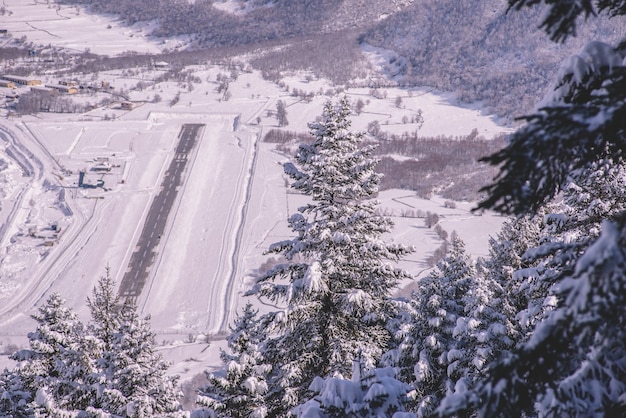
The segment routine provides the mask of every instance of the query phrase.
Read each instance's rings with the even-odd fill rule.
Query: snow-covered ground
[[[146,102],[131,110],[121,110],[118,103],[83,114],[47,114],[17,118],[0,117],[0,344],[24,344],[35,323],[28,317],[51,292],[58,291],[83,318],[87,318],[85,300],[108,265],[113,278],[121,281],[142,227],[142,223],[173,154],[181,126],[186,123],[206,123],[202,136],[192,153],[183,184],[150,273],[149,282],[137,303],[144,315],[150,314],[163,354],[174,363],[172,372],[188,376],[219,364],[220,337],[247,299],[243,296],[258,269],[269,257],[263,253],[271,243],[290,237],[286,219],[306,200],[290,191],[280,165],[289,158],[277,152],[273,145],[259,141],[268,130],[276,127],[276,119],[266,111],[275,110],[277,99],[287,102],[289,130],[301,131],[320,114],[327,96],[317,94],[309,104],[291,96],[285,90],[263,80],[258,73],[243,73],[228,87],[233,96],[226,102],[216,91],[215,77],[223,70],[209,65],[190,69],[203,81],[191,90],[173,82],[154,85],[140,91],[131,91],[132,100],[147,101],[157,93],[164,98],[161,102]],[[493,214],[473,215],[469,202],[458,202],[456,208],[446,208],[442,199],[423,200],[407,190],[393,190],[380,193],[381,208],[395,220],[396,227],[388,239],[415,246],[417,251],[401,265],[418,277],[428,271],[426,260],[442,241],[420,218],[403,217],[410,209],[437,213],[446,232],[456,230],[474,256],[487,256],[487,238],[498,231],[503,219]],[[389,132],[415,131],[417,124],[403,123],[403,116],[423,110],[423,135],[464,135],[476,129],[488,138],[507,130],[476,109],[455,106],[451,97],[430,91],[386,89],[386,98],[372,98],[366,89],[347,90],[348,97],[370,101],[354,119],[353,128],[362,130],[375,119]],[[59,45],[113,54],[122,50],[157,51],[158,45],[128,28],[106,28],[116,22],[64,7],[58,12],[44,3],[4,0],[14,15],[0,17],[0,25],[17,34],[22,33],[35,43],[46,42],[40,33],[53,33]],[[284,80],[289,87],[305,91],[325,91],[333,86],[323,80],[309,80],[300,73]],[[104,181],[104,188],[78,188],[78,171],[86,171],[88,182]],[[118,88],[133,82],[116,73],[100,74]],[[86,38],[78,28],[87,24],[84,18],[99,22]],[[107,163],[112,170],[101,174],[90,169]],[[179,102],[170,107],[170,99],[180,93]],[[396,96],[402,96],[402,108],[395,107]],[[107,43],[108,36],[121,42],[116,45]],[[208,350],[205,335],[213,338]],[[255,300],[260,309],[272,309]],[[30,31],[37,19],[38,31]],[[104,45],[115,45],[104,52]]]
[[[93,53],[113,56],[129,51],[152,53],[159,53],[164,47],[173,48],[179,44],[172,40],[168,46],[148,39],[149,25],[139,25],[130,28],[122,25],[117,19],[104,17],[88,13],[84,8],[57,4],[43,0],[3,0],[2,4],[7,12],[0,17],[0,28],[8,30],[14,38],[26,37],[27,41],[37,45],[49,45],[65,48],[72,51],[83,52],[87,50]],[[0,38],[0,45],[4,42]]]

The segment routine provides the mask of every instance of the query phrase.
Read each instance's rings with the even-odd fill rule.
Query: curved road
[[[46,258],[35,272],[34,276],[29,278],[15,295],[0,307],[0,317],[3,323],[11,321],[28,307],[37,305],[44,294],[58,276],[59,270],[78,250],[90,236],[89,230],[96,227],[89,222],[96,209],[95,204],[91,214],[87,217],[75,208],[72,199],[68,199],[66,202],[72,212],[74,220],[65,231],[59,253],[54,257]],[[1,139],[11,144],[13,151],[10,156],[23,168],[25,174],[32,178],[23,188],[15,202],[14,211],[21,203],[34,182],[45,182],[43,167],[40,157],[45,159],[49,158],[56,163],[47,150],[37,141],[35,136],[21,128],[24,134],[18,136],[18,132],[2,127]],[[5,231],[14,221],[15,214],[13,212],[6,221],[0,235],[1,242]],[[42,157],[35,154],[39,152],[44,154]]]

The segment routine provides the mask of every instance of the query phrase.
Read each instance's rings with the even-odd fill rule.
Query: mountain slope
[[[553,79],[563,60],[576,52],[590,39],[617,40],[626,35],[624,19],[598,19],[580,26],[578,36],[561,45],[553,44],[542,32],[535,30],[541,21],[542,9],[538,8],[507,14],[507,2],[503,0],[475,0],[468,2],[453,0],[421,0],[380,22],[361,37],[362,41],[377,47],[393,50],[400,56],[400,69],[398,80],[402,83],[412,85],[430,85],[444,90],[455,91],[459,99],[466,102],[483,101],[500,115],[510,117],[529,111],[549,87],[549,80]]]

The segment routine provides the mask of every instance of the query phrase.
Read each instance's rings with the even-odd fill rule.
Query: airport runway
[[[136,247],[132,255],[126,272],[120,284],[118,293],[121,297],[135,299],[140,295],[148,279],[150,272],[150,268],[154,261],[158,252],[158,246],[162,236],[165,232],[168,216],[175,202],[178,190],[183,181],[182,177],[187,165],[189,153],[193,149],[205,126],[204,124],[184,124],[179,134],[179,142],[176,148],[175,155],[168,169],[165,174],[159,191],[152,202]]]

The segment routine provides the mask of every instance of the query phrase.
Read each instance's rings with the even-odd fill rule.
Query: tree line
[[[507,136],[499,135],[489,140],[479,135],[475,129],[466,136],[448,136],[424,137],[419,135],[419,131],[391,134],[378,129],[369,129],[369,141],[376,145],[375,154],[379,159],[376,169],[383,175],[379,190],[398,189],[414,190],[421,197],[429,198],[436,192],[443,197],[459,201],[475,201],[485,194],[479,190],[488,184],[497,173],[497,169],[488,164],[479,162],[480,158],[493,154],[505,146]],[[264,141],[278,144],[277,149],[287,154],[293,153],[294,144],[309,142],[313,139],[309,134],[275,129],[270,129],[264,137]],[[398,156],[409,157],[399,160]]]

